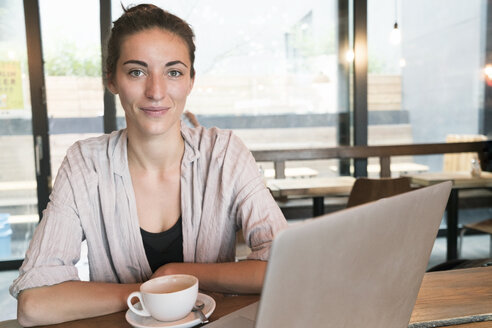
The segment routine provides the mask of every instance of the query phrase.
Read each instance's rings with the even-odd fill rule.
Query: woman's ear
[[[112,76],[108,73],[106,76],[106,84],[108,89],[112,94],[117,95],[118,93],[117,87],[113,80]]]
[[[194,77],[190,79],[190,87],[189,85],[188,95],[190,94],[192,90],[194,85],[195,77]]]

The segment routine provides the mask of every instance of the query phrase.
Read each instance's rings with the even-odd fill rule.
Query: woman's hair
[[[148,4],[142,4],[124,9],[124,14],[113,23],[113,27],[107,45],[107,50],[105,62],[105,72],[106,78],[112,79],[116,71],[116,64],[120,56],[121,45],[125,38],[131,35],[144,30],[155,28],[160,28],[180,37],[184,41],[187,46],[191,64],[190,75],[193,78],[195,74],[194,65],[195,53],[194,34],[189,24],[180,18],[154,5]]]

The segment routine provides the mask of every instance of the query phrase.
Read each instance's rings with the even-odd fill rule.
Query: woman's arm
[[[39,287],[24,290],[18,296],[18,311],[17,316],[19,323],[23,326],[32,326],[58,323],[85,318],[98,316],[125,310],[127,307],[126,299],[130,293],[139,289],[140,284],[126,284],[106,283],[75,281],[68,281],[56,285]]]
[[[228,293],[259,294],[261,291],[266,270],[267,262],[254,260],[244,260],[246,261],[219,263],[173,263],[167,264],[161,267],[153,274],[152,278],[165,275],[183,273],[194,275],[199,279],[199,285],[200,289],[217,292]]]

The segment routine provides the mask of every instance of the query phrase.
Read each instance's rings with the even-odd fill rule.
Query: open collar
[[[113,153],[108,154],[112,159],[114,173],[121,176],[125,175],[128,171],[127,142],[127,128],[111,133],[109,143],[109,147],[108,151]],[[199,142],[199,129],[188,127],[185,122],[181,121],[181,134],[185,142],[185,149],[182,162],[186,165],[188,165],[200,158],[200,154],[198,146]],[[111,145],[115,145],[112,148]]]

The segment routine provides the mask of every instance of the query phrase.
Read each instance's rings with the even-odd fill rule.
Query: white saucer
[[[146,317],[140,316],[136,314],[130,310],[127,310],[125,317],[129,324],[136,328],[153,328],[168,327],[177,328],[192,327],[196,325],[201,323],[198,313],[194,312],[190,312],[185,318],[175,321],[167,322],[159,321],[151,317]],[[207,318],[212,314],[215,309],[216,305],[215,300],[211,297],[205,294],[199,293],[198,294],[197,300],[201,300],[204,304],[203,312]],[[138,308],[140,308],[139,301],[134,305]]]

